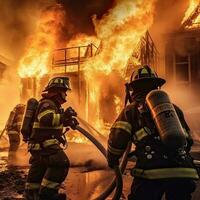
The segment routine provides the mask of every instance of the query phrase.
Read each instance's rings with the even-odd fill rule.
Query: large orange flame
[[[182,21],[182,24],[186,21],[195,10],[200,3],[200,0],[190,0],[189,2],[189,6],[186,11],[184,17]],[[188,27],[185,28],[195,28],[197,25],[198,24],[200,23],[200,16],[196,17],[198,18],[193,19],[192,24],[192,26]]]
[[[140,41],[153,22],[154,5],[156,0],[115,0],[115,6],[111,9],[100,19],[93,15],[93,22],[95,27],[96,35],[94,37],[83,35],[83,34],[74,36],[71,41],[68,42],[67,47],[84,45],[88,45],[88,43],[95,43],[97,46],[100,42],[99,50],[97,55],[86,60],[86,61],[83,65],[85,78],[87,83],[89,93],[88,97],[88,104],[93,111],[91,112],[92,116],[92,123],[97,129],[102,131],[103,123],[100,114],[100,101],[102,85],[108,86],[113,83],[109,80],[104,84],[105,79],[101,78],[109,75],[115,71],[121,74],[121,77],[125,78],[126,67],[131,56],[137,49]],[[38,27],[27,49],[26,53],[20,62],[19,73],[21,77],[41,76],[48,72],[48,63],[51,52],[55,46],[57,25],[61,19],[59,14],[52,11],[49,13],[49,17],[46,13],[40,20]],[[120,102],[117,96],[115,98],[115,102],[117,106],[117,112],[120,113]],[[138,64],[139,60],[134,60],[133,64]],[[87,111],[90,108],[86,108]]]
[[[62,23],[64,12],[63,14],[62,8],[60,5],[56,5],[49,8],[43,12],[40,18],[35,32],[29,39],[26,50],[25,54],[21,59],[19,63],[19,67],[18,72],[20,76],[20,77],[24,78],[25,77],[41,77],[45,74],[47,74],[49,70],[48,66],[51,53],[55,47],[56,39],[56,35],[59,29],[60,22],[61,23]]]
[[[85,75],[90,87],[94,88],[93,89],[90,108],[92,107],[93,101],[96,105],[99,101],[102,83],[100,77],[101,75],[105,76],[109,74],[114,71],[118,71],[123,77],[125,74],[126,67],[129,59],[136,49],[141,39],[152,24],[153,22],[154,5],[155,1],[143,0],[145,1],[135,0],[137,1],[129,0],[116,0],[116,4],[114,8],[109,11],[100,21],[94,15],[93,20],[97,36],[101,41],[100,49],[100,53],[92,59],[91,59],[84,65],[85,71]],[[99,111],[98,106],[94,106],[95,110],[94,115],[95,113],[94,121],[93,119],[95,125],[100,124],[101,118],[99,115]],[[107,86],[112,83],[106,83]],[[96,83],[94,85],[90,83]]]

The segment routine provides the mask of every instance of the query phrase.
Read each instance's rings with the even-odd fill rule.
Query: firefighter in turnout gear
[[[133,72],[130,83],[126,84],[129,87],[127,96],[129,97],[130,104],[125,107],[112,126],[109,137],[107,155],[108,165],[112,168],[117,165],[119,165],[119,159],[123,154],[130,139],[135,145],[135,149],[134,153],[137,158],[135,167],[131,170],[131,174],[134,178],[131,189],[131,192],[128,197],[129,200],[160,200],[165,193],[166,200],[191,200],[191,193],[194,192],[196,186],[194,180],[199,178],[196,170],[193,165],[193,161],[189,153],[193,141],[190,135],[190,130],[184,118],[183,112],[175,105],[169,103],[159,104],[156,110],[153,106],[154,115],[151,113],[147,100],[152,98],[152,91],[158,101],[163,101],[163,92],[159,89],[165,82],[165,80],[158,77],[155,71],[146,65]],[[182,132],[184,131],[184,136],[172,134],[175,129],[176,132],[176,126],[172,126],[175,118]],[[168,129],[173,129],[168,136],[162,134]],[[158,120],[167,109],[167,113],[162,120]],[[161,130],[161,135],[159,132],[159,131],[163,124],[166,128]],[[170,142],[174,145],[166,145],[165,142]],[[166,124],[170,118],[172,124]],[[183,142],[182,143],[178,142],[180,138]],[[180,144],[180,146],[177,147],[176,144]],[[175,149],[169,149],[171,146]],[[154,114],[159,111],[161,113]],[[155,115],[155,119],[151,117]],[[174,139],[170,141],[170,137]],[[171,110],[169,112],[169,106]],[[160,125],[159,123],[164,123]]]
[[[10,113],[9,119],[8,119],[6,127],[7,132],[9,139],[9,145],[10,143],[9,149],[8,160],[11,165],[15,160],[16,158],[16,153],[19,147],[20,141],[20,134],[21,126],[23,118],[24,111],[25,109],[25,105],[23,104],[17,104],[14,108]]]
[[[51,79],[47,86],[42,94],[42,98],[37,106],[37,109],[35,114],[33,126],[31,134],[29,138],[29,150],[31,154],[30,162],[31,166],[28,174],[27,181],[25,187],[25,198],[28,200],[65,200],[67,195],[58,192],[62,182],[64,181],[68,173],[69,165],[69,160],[67,156],[64,152],[60,145],[62,143],[64,146],[66,142],[63,132],[63,127],[69,127],[74,128],[78,123],[74,117],[78,114],[70,107],[63,111],[61,105],[66,102],[67,91],[70,90],[69,78],[65,77],[56,77]],[[26,136],[25,141],[28,137]]]

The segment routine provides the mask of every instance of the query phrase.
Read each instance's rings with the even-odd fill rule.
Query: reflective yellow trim
[[[116,129],[122,129],[129,133],[130,135],[131,133],[132,128],[131,124],[125,121],[117,121],[112,125],[111,129],[115,128]]]
[[[58,140],[56,139],[48,139],[50,140],[45,140],[43,143],[43,147],[47,147],[51,145],[58,144],[59,144]]]
[[[16,122],[17,126],[21,126],[22,124],[22,122],[17,122],[17,124]]]
[[[60,114],[53,114],[53,117],[52,126],[59,126],[60,124]]]
[[[150,130],[146,127],[142,128],[139,130],[135,132],[135,137],[137,141],[139,141],[143,139],[144,137],[148,135],[148,131],[150,134]]]
[[[30,190],[39,189],[40,187],[40,183],[28,183],[28,181],[25,185],[25,189]]]
[[[121,156],[124,152],[125,150],[124,149],[120,149],[112,147],[108,144],[108,151],[112,153],[112,154],[119,155]]]
[[[54,126],[40,126],[39,122],[34,122],[33,127],[34,128],[38,129],[36,128],[41,129],[63,129],[63,125],[57,126],[52,127]]]
[[[192,168],[171,168],[157,169],[145,170],[137,168],[136,168],[132,170],[132,175],[138,177],[149,179],[154,179],[171,178],[191,178],[198,179],[199,177],[196,170]]]
[[[41,150],[41,148],[40,144],[37,143],[33,144],[29,143],[31,144],[28,144],[28,150],[37,150],[35,151]]]
[[[48,114],[55,113],[55,111],[53,110],[46,110],[38,114],[38,120],[40,121],[42,117],[43,117]]]
[[[64,83],[63,80],[64,79],[58,78],[54,80],[53,83],[62,83],[60,84]]]
[[[44,187],[50,188],[53,189],[59,189],[59,188],[61,184],[60,183],[51,181],[44,178],[42,181],[41,185]]]
[[[141,72],[141,74],[148,74],[148,72],[146,68],[143,68]]]
[[[17,135],[15,134],[19,135],[20,133],[16,131],[8,131],[7,134],[10,135]]]
[[[22,124],[22,122],[17,122],[12,124],[14,125],[12,126],[21,126]]]

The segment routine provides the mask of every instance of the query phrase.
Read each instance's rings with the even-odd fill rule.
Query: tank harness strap
[[[197,173],[196,169],[190,168],[172,168],[154,169],[147,170],[136,168],[135,168],[131,170],[131,175],[137,177],[148,179],[154,179],[171,178],[186,178],[199,179],[199,177]]]

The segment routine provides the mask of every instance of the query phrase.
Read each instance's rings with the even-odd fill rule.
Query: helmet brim
[[[66,88],[62,87],[64,88],[60,87],[51,87],[47,88],[41,92],[55,91],[59,91],[57,92],[61,91],[68,92],[66,91],[71,91],[71,88]]]
[[[147,78],[141,78],[137,80],[135,80],[130,83],[129,84],[129,85],[133,90],[138,89],[153,88],[155,88],[160,87],[166,83],[166,80],[161,78],[155,77],[151,77]]]

